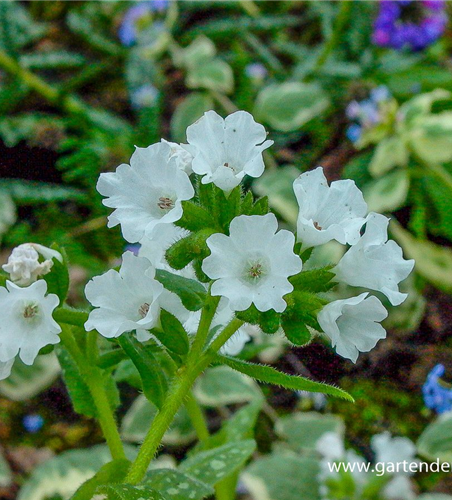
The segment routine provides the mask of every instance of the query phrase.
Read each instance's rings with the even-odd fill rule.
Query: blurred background
[[[99,174],[128,161],[135,145],[145,147],[163,138],[184,143],[186,127],[211,108],[224,116],[239,109],[251,112],[257,121],[264,124],[275,144],[266,157],[267,170],[261,178],[247,182],[257,196],[267,195],[283,226],[294,227],[297,211],[291,183],[302,172],[322,165],[330,181],[351,177],[364,192],[370,209],[391,216],[391,236],[402,246],[406,257],[416,259],[415,273],[402,285],[410,298],[386,319],[388,338],[354,364],[337,356],[328,344],[319,341],[302,348],[288,350],[278,335],[262,339],[258,333],[241,355],[277,365],[280,369],[339,385],[356,397],[354,404],[264,387],[269,407],[257,421],[257,436],[261,453],[269,452],[278,436],[271,427],[277,417],[307,410],[339,414],[345,423],[347,444],[369,458],[371,436],[386,431],[416,441],[436,415],[452,409],[452,389],[432,377],[428,380],[438,398],[423,398],[423,387],[431,370],[439,363],[445,367],[445,381],[452,373],[452,36],[448,19],[452,5],[442,1],[265,1],[180,1],[157,0],[136,2],[108,1],[0,1],[0,264],[5,263],[12,248],[27,241],[65,246],[71,265],[71,304],[84,307],[83,289],[88,279],[117,263],[125,247],[118,228],[106,229],[106,210],[95,188]],[[75,414],[60,377],[58,364],[51,354],[31,368],[16,363],[11,378],[0,383],[0,498],[12,500],[36,466],[57,453],[103,441],[93,421]],[[130,405],[140,391],[127,369],[115,374],[123,398],[118,414],[132,419]],[[432,473],[417,476],[415,490],[452,491],[448,474]],[[40,481],[51,476],[47,470],[18,499],[66,498],[64,488],[48,496]],[[178,437],[168,441],[165,451],[179,458],[193,438],[183,421]],[[340,258],[342,250],[331,244],[326,255],[316,255],[319,263]],[[131,443],[142,439],[135,421],[125,433]],[[210,409],[211,426],[216,427],[223,410]]]

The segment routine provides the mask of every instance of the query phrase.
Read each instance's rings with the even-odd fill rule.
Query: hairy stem
[[[89,363],[89,359],[93,354],[86,357],[77,344],[73,336],[71,328],[67,325],[63,325],[60,336],[63,343],[77,364],[84,379],[88,387],[97,410],[97,417],[113,459],[121,459],[126,458],[120,436],[118,430],[113,412],[108,400],[101,371],[97,368]],[[92,348],[91,340],[90,344]]]
[[[208,350],[200,355],[193,355],[193,351],[201,342],[194,343],[186,366],[181,368],[175,379],[162,408],[155,418],[134,462],[131,467],[125,482],[136,484],[142,480],[151,461],[154,457],[165,433],[171,424],[177,411],[186,399],[193,384],[197,378],[212,362],[218,349],[232,336],[244,322],[234,318],[223,330],[213,342]],[[202,319],[198,330],[197,337],[204,339],[201,344],[204,345],[214,313],[210,311],[204,314],[204,322]]]
[[[185,402],[185,408],[186,408],[191,421],[198,437],[199,441],[204,441],[210,437],[209,429],[207,426],[207,422],[201,407],[194,395],[192,391],[190,391],[187,398]]]

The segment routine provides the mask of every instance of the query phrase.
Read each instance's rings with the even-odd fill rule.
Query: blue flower
[[[263,81],[266,77],[268,74],[268,72],[264,65],[260,63],[251,63],[246,66],[245,71],[247,76],[251,79],[257,81]]]
[[[131,46],[137,42],[139,33],[142,28],[152,23],[153,16],[153,12],[160,12],[165,10],[168,5],[168,0],[155,0],[151,1],[145,1],[134,5],[128,9],[123,18],[118,31],[119,38],[122,44],[126,46]]]
[[[141,109],[147,107],[152,107],[156,102],[158,98],[159,94],[158,89],[151,84],[144,84],[132,92],[130,97],[132,106],[135,109]]]
[[[22,422],[24,427],[26,431],[33,434],[39,432],[43,426],[44,425],[44,421],[43,417],[38,414],[31,414],[24,417]]]
[[[362,128],[360,125],[356,124],[351,124],[347,129],[346,134],[347,138],[352,142],[354,143],[358,142],[361,136],[362,132]]]
[[[445,373],[445,367],[441,364],[437,364],[428,375],[427,379],[422,388],[425,405],[430,409],[436,411],[436,413],[441,414],[446,412],[452,410],[452,389],[447,388],[441,384],[440,379]]]

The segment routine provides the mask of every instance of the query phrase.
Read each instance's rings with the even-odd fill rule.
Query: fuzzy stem
[[[193,395],[192,391],[190,391],[187,398],[185,402],[185,406],[190,417],[192,423],[196,431],[198,437],[200,441],[206,441],[210,436],[207,423],[205,416],[201,407]]]
[[[238,319],[234,319],[229,323],[212,343],[209,349],[201,355],[193,355],[194,350],[199,344],[203,346],[209,330],[211,322],[207,318],[213,316],[214,312],[203,312],[206,320],[202,320],[196,336],[205,340],[193,344],[186,366],[180,369],[164,403],[160,411],[155,418],[149,431],[130,470],[125,482],[133,484],[139,483],[143,478],[150,463],[157,451],[164,434],[171,424],[179,408],[186,399],[193,384],[197,378],[212,362],[218,350],[237,330],[244,323]]]
[[[60,336],[63,343],[77,364],[83,377],[85,382],[88,386],[97,410],[97,417],[103,433],[108,445],[113,459],[122,459],[126,458],[114,415],[108,400],[103,382],[102,372],[94,366],[90,365],[89,360],[85,356],[77,344],[74,338],[70,327],[64,325]]]

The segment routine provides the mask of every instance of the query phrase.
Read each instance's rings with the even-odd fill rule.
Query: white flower
[[[345,180],[335,181],[329,187],[322,168],[318,167],[317,169],[302,174],[294,181],[294,190],[299,206],[299,212],[297,224],[297,240],[302,242],[303,249],[324,244],[332,240],[342,243],[355,244],[360,236],[360,230],[364,224],[367,211],[367,205],[361,192],[352,180]]]
[[[0,380],[4,380],[10,376],[11,370],[15,360],[15,357],[10,360],[5,362],[0,361]]]
[[[153,234],[152,238],[144,237],[141,241],[141,246],[138,255],[141,257],[146,257],[155,268],[167,270],[174,273],[186,275],[186,277],[193,277],[192,267],[182,270],[187,272],[181,273],[171,268],[166,260],[165,254],[169,247],[170,247],[179,240],[189,234],[189,232],[172,224],[166,224],[160,226],[158,230]]]
[[[97,186],[98,191],[107,198],[103,201],[104,205],[115,209],[108,219],[108,227],[113,227],[120,224],[125,239],[131,243],[139,242],[146,235],[151,235],[156,226],[163,223],[171,223],[180,219],[183,213],[181,201],[191,199],[194,195],[194,189],[187,174],[179,168],[176,158],[170,155],[171,146],[165,143],[158,143],[145,148],[136,148],[131,158],[130,165],[122,164],[113,172],[101,174]]]
[[[24,243],[13,249],[7,263],[2,266],[3,270],[10,274],[11,281],[21,286],[27,286],[34,282],[40,277],[50,272],[53,265],[53,257],[62,262],[63,260],[61,254],[56,251],[38,244],[32,243]],[[45,260],[42,262],[38,261],[41,255]]]
[[[244,176],[258,177],[262,175],[265,167],[263,161],[262,152],[273,144],[273,141],[265,140],[267,135],[264,127],[256,123],[251,114],[243,111],[236,112],[223,119],[215,111],[208,111],[196,122],[187,128],[187,139],[193,155],[192,169],[195,173],[203,175],[202,183],[206,184],[212,182],[222,190],[229,191],[239,185]]]
[[[238,216],[230,223],[230,237],[223,234],[214,234],[207,239],[207,244],[212,253],[203,261],[202,269],[210,278],[216,280],[213,284],[211,290],[212,295],[228,297],[231,308],[235,311],[247,310],[253,302],[259,311],[266,311],[273,309],[278,312],[283,312],[287,305],[282,296],[292,291],[293,287],[287,278],[298,273],[302,267],[302,260],[293,252],[294,240],[294,235],[288,231],[284,230],[277,232],[278,225],[276,217],[272,214],[261,216]]]
[[[405,461],[408,463],[415,462],[415,458],[417,450],[415,445],[409,438],[403,437],[394,437],[394,439],[388,431],[374,436],[371,438],[371,446],[375,454],[375,463],[393,464],[396,468],[396,464],[400,464]],[[409,473],[408,469],[399,468],[398,473]]]
[[[193,173],[192,166],[193,156],[187,149],[188,145],[183,144],[179,144],[162,139],[161,142],[168,144],[170,147],[170,158],[175,158],[179,168],[189,175]]]
[[[411,480],[407,476],[403,475],[398,475],[389,481],[389,483],[384,487],[383,492],[384,497],[388,500],[414,500],[416,497]]]
[[[0,362],[9,362],[18,354],[23,362],[29,366],[33,363],[41,348],[51,344],[55,344],[59,342],[60,327],[52,317],[52,313],[59,303],[59,298],[53,294],[46,295],[47,289],[47,283],[43,280],[39,280],[27,287],[20,287],[9,281],[6,282],[6,288],[0,286],[0,309],[2,313],[2,320],[0,324]]]
[[[414,267],[414,260],[407,260],[403,258],[402,250],[398,244],[392,240],[388,241],[387,231],[389,219],[381,214],[371,213],[367,218],[365,233],[345,254],[333,270],[337,280],[353,286],[363,287],[382,292],[389,300],[392,305],[399,305],[406,299],[407,295],[399,292],[398,284],[408,276]]]
[[[364,293],[356,297],[335,301],[328,304],[321,310],[318,316],[318,321],[325,334],[330,338],[338,354],[355,362],[360,352],[367,352],[374,348],[378,341],[386,337],[386,331],[378,322],[386,318],[388,313],[377,297],[372,296],[368,297],[368,293]]]
[[[95,308],[90,314],[85,326],[88,331],[96,329],[100,334],[108,338],[118,337],[125,332],[136,330],[138,340],[143,341],[148,340],[152,336],[146,331],[158,325],[161,307],[179,317],[182,306],[178,297],[164,289],[162,284],[154,279],[155,275],[155,269],[147,258],[134,256],[132,252],[124,252],[120,271],[111,270],[100,276],[95,277],[86,285],[85,293],[88,300]]]

